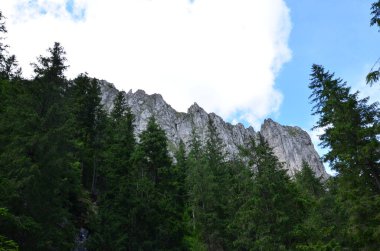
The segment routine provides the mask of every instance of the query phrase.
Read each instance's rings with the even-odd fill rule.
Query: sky
[[[308,86],[310,70],[313,63],[320,64],[346,81],[354,90],[358,90],[365,96],[371,96],[372,101],[380,101],[380,88],[365,86],[365,77],[380,55],[379,41],[380,35],[377,28],[369,26],[371,0],[167,0],[1,0],[0,9],[5,17],[8,30],[5,42],[10,45],[9,51],[17,57],[25,77],[33,77],[31,65],[39,55],[46,55],[46,50],[57,40],[66,49],[69,67],[67,74],[70,79],[86,71],[90,76],[106,80],[125,91],[143,89],[149,94],[160,93],[169,104],[178,111],[185,112],[195,101],[208,112],[214,112],[232,123],[240,122],[247,126],[252,125],[257,131],[265,118],[271,118],[284,125],[296,125],[309,132],[320,155],[325,152],[318,147],[318,131],[310,131],[318,118],[311,116],[312,105],[308,99],[310,92]]]

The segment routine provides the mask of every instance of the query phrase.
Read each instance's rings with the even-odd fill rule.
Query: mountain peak
[[[188,108],[188,113],[192,113],[190,114],[197,113],[206,113],[204,109],[201,107],[195,102]]]

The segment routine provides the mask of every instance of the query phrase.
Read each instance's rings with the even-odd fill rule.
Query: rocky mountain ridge
[[[193,128],[195,129],[202,141],[205,139],[207,131],[207,125],[210,119],[214,122],[218,132],[225,145],[225,152],[231,155],[238,154],[238,145],[246,145],[252,137],[256,138],[258,134],[252,127],[245,128],[241,123],[234,125],[230,124],[214,113],[208,113],[196,103],[189,107],[187,113],[178,112],[165,102],[160,94],[147,95],[142,89],[135,92],[129,91],[125,95],[127,103],[135,117],[136,134],[139,135],[146,127],[149,117],[154,115],[158,123],[166,133],[169,141],[169,151],[174,152],[181,139],[185,144],[190,141]],[[315,150],[309,135],[299,127],[283,126],[270,119],[266,119],[261,127],[260,132],[268,142],[273,149],[274,153],[284,165],[292,177],[296,172],[302,168],[302,162],[305,161],[310,165],[318,177],[327,178],[328,176],[320,159],[318,154]],[[114,85],[103,80],[98,83],[100,83],[102,98],[102,102],[106,110],[110,111],[113,106],[113,100],[118,92]]]

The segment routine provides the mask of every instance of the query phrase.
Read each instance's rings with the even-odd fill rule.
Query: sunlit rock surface
[[[209,114],[197,104],[195,103],[188,109],[187,113],[178,112],[165,102],[160,94],[147,95],[142,89],[135,92],[130,91],[125,94],[127,102],[135,116],[136,135],[138,136],[146,127],[149,117],[154,115],[159,125],[164,129],[169,140],[169,150],[174,153],[181,139],[187,145],[189,144],[193,127],[201,140],[205,139],[207,132],[207,126],[210,119],[214,122],[218,132],[225,145],[225,151],[231,156],[238,153],[238,146],[247,144],[252,137],[256,138],[257,134],[252,127],[245,128],[242,124],[233,125],[224,121],[222,118],[213,113]],[[318,177],[327,178],[328,176],[321,161],[312,143],[309,135],[299,127],[283,126],[267,118],[262,126],[260,132],[268,142],[273,149],[274,153],[284,165],[292,177],[296,172],[302,168],[302,162],[305,161],[310,165]],[[113,106],[113,100],[119,91],[111,84],[105,81],[100,81],[102,96],[102,103],[109,112]]]

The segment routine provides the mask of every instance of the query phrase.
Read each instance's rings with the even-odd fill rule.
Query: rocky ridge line
[[[154,115],[158,123],[166,133],[169,141],[169,151],[174,152],[181,139],[186,145],[190,140],[193,127],[199,135],[202,142],[205,138],[207,133],[207,125],[210,119],[214,122],[218,132],[225,145],[225,152],[231,155],[238,154],[238,145],[246,145],[252,137],[256,138],[257,134],[252,127],[245,128],[241,123],[233,125],[225,121],[220,117],[213,113],[208,113],[196,103],[189,107],[187,113],[178,112],[165,102],[160,94],[147,95],[142,89],[135,92],[130,91],[124,95],[135,117],[136,135],[139,135],[146,127],[149,117]],[[274,153],[284,165],[290,175],[293,176],[295,172],[301,169],[303,160],[309,164],[318,177],[325,179],[330,176],[326,172],[317,152],[315,150],[309,135],[299,127],[283,126],[270,119],[266,119],[261,127],[260,132],[268,142],[273,149]],[[100,83],[102,98],[102,103],[106,110],[110,111],[113,107],[113,100],[118,92],[114,85],[103,80],[98,83]]]

